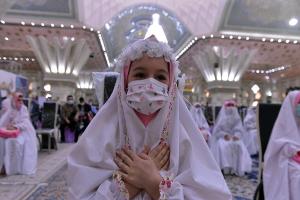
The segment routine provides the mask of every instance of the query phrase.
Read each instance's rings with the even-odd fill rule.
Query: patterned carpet
[[[226,175],[225,178],[226,181],[228,186],[236,200],[252,200],[258,183],[257,179],[258,175],[258,164],[259,166],[258,160],[258,156],[253,156],[252,159],[252,172],[242,177],[234,176],[230,175]]]
[[[226,176],[225,178],[228,185],[233,195],[235,200],[253,200],[253,195],[257,185],[258,165],[257,157],[253,157],[253,171],[249,174],[242,177],[232,176]],[[66,175],[66,171],[67,167],[65,166],[54,175],[47,181],[48,185],[44,185],[38,188],[27,200],[63,200],[67,199],[67,192]]]

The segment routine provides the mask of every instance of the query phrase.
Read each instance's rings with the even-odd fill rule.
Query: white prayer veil
[[[198,128],[202,128],[208,131],[210,131],[210,129],[207,121],[205,117],[201,107],[200,106],[202,105],[199,103],[195,103],[193,107],[192,105],[191,112],[191,113],[198,127]],[[199,107],[196,106],[197,104],[200,105]]]
[[[243,136],[245,131],[241,120],[240,116],[236,107],[231,107],[232,111],[232,113],[228,114],[226,112],[226,105],[223,105],[219,113],[215,124],[213,130],[213,137],[217,138],[217,139],[224,136],[226,134],[238,136],[241,140]]]
[[[197,128],[176,86],[175,75],[178,74],[178,64],[169,46],[152,38],[143,40],[139,40],[132,44],[124,50],[119,59],[118,66],[120,74],[112,94],[108,101],[104,105],[93,119],[76,146],[68,158],[69,170],[69,189],[70,199],[74,200],[79,199],[83,200],[110,199],[115,199],[111,187],[111,177],[113,172],[117,167],[113,160],[117,149],[127,144],[130,145],[133,151],[140,153],[145,144],[152,148],[159,144],[160,139],[165,139],[170,146],[170,166],[168,172],[174,176],[174,180],[171,199],[210,199],[227,200],[232,198],[223,177],[206,144],[204,139],[199,133]],[[163,57],[169,63],[170,69],[170,79],[168,103],[161,109],[153,120],[145,127],[136,114],[126,103],[125,83],[124,76],[126,67],[130,66],[131,62],[142,57],[145,53],[150,57]],[[148,199],[150,198],[146,193],[142,192],[133,199]]]
[[[299,94],[299,91],[293,91],[288,94],[283,103],[273,128],[272,132],[267,148],[266,152],[264,156],[264,163],[263,178],[265,198],[266,200],[281,199],[293,199],[290,195],[291,190],[290,189],[289,174],[289,163],[294,162],[290,159],[300,150],[300,131],[299,127],[300,121],[299,117],[296,116],[296,107],[295,100]],[[295,178],[299,177],[299,171],[298,174]],[[295,198],[299,199],[299,196]],[[297,192],[299,193],[299,189]]]

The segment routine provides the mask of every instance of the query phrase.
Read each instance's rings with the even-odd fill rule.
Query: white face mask
[[[168,99],[168,86],[165,84],[158,81],[153,78],[150,78],[146,79],[133,81],[128,84],[128,90],[127,92],[126,101],[129,106],[137,111],[146,115],[152,114],[159,110],[160,109],[167,103]]]
[[[70,105],[74,103],[74,101],[72,100],[68,100],[67,103],[68,104]]]

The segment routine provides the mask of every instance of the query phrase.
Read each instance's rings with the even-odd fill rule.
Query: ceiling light
[[[288,43],[291,41],[289,40],[284,41],[287,43]]]
[[[16,61],[19,59],[16,57],[13,59]]]
[[[241,40],[241,36],[238,36],[238,40]]]
[[[272,38],[271,37],[270,42],[273,42],[275,40]]]
[[[51,23],[51,27],[54,27],[56,25],[52,24]]]
[[[289,25],[292,26],[293,26],[297,25],[298,21],[296,18],[291,18],[289,21]]]
[[[10,60],[13,60],[13,58],[11,57],[7,58]]]
[[[31,59],[34,63],[35,59],[34,58]]]
[[[98,29],[97,33],[100,34],[100,31]]]
[[[63,28],[64,28],[64,24],[61,24],[60,27]]]
[[[21,56],[20,60],[23,61],[24,60]]]
[[[168,40],[164,31],[163,27],[161,26],[160,19],[160,15],[158,13],[154,13],[152,16],[152,22],[150,26],[148,28],[144,38],[147,38],[153,35],[160,41],[164,43],[168,43]]]
[[[71,28],[74,28],[74,25],[70,25]]]
[[[299,42],[296,40],[292,42],[295,44],[297,44]]]
[[[0,21],[2,24],[5,24],[5,21],[3,20]]]
[[[256,84],[254,84],[251,88],[251,89],[254,94],[258,94],[257,93],[260,89],[258,85]]]
[[[266,40],[266,38],[262,38],[262,41],[265,42]]]
[[[25,25],[25,22],[23,21],[22,20],[21,25]]]
[[[81,27],[84,29],[86,29],[86,26]]]
[[[91,28],[90,27],[90,31],[93,31],[95,29]]]
[[[283,41],[280,39],[278,39],[278,43],[281,43]]]
[[[222,40],[224,38],[226,37],[223,35],[221,35]]]
[[[267,96],[272,96],[272,94],[271,90],[268,90],[266,93]]]
[[[265,76],[265,77],[268,81],[270,78],[269,76]]]
[[[212,38],[215,36],[212,34],[209,36]]]
[[[202,38],[203,39],[207,38],[203,35]]]
[[[46,25],[43,23],[41,23],[42,28],[44,26]]]
[[[3,60],[6,60],[8,58],[4,57],[3,56]]]
[[[4,38],[7,42],[9,39],[8,37],[4,37]]]
[[[29,61],[29,58],[26,58],[26,61]]]
[[[35,26],[35,23],[33,22],[30,23],[32,24],[30,25]]]
[[[74,41],[76,39],[73,37],[71,37],[71,41]]]
[[[44,84],[44,90],[48,92],[51,91],[51,85],[50,84],[46,84],[45,86]]]
[[[230,34],[229,39],[233,39],[233,36],[231,35]]]
[[[246,37],[246,40],[249,40],[249,37]]]

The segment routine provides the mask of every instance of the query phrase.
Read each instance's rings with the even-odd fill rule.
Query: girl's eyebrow
[[[164,73],[168,74],[168,71],[164,69],[159,69],[158,72],[160,73]]]
[[[133,70],[133,71],[137,71],[141,70],[141,71],[145,70],[143,67],[139,66],[137,68],[136,66]]]

